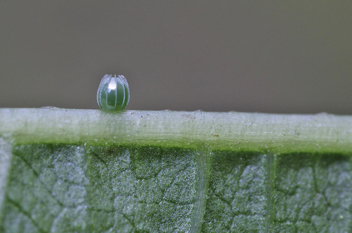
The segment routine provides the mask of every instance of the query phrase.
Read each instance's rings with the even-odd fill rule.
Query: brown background
[[[26,1],[0,0],[0,107],[30,107],[53,106],[64,108],[98,108],[96,101],[96,91],[101,78],[105,73],[124,74],[130,85],[131,99],[127,109],[154,110],[170,109],[175,110],[236,111],[286,113],[309,113],[326,112],[340,114],[352,114],[352,1],[208,1],[74,1]]]

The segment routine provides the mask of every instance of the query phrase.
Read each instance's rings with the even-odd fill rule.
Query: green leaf
[[[309,115],[284,115],[264,114],[154,111],[128,111],[117,113],[108,113],[96,110],[52,109],[0,109],[0,232],[308,232],[352,232],[352,117],[325,114]]]

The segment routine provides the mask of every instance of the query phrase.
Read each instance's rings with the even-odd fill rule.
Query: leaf
[[[92,110],[38,109],[0,109],[0,232],[7,232],[311,232],[352,232],[352,143],[352,117],[322,114],[316,115],[285,115],[230,113],[129,111],[113,114]]]

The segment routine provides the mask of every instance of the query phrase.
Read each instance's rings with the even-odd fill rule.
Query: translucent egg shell
[[[103,110],[112,111],[116,111],[123,110],[127,105],[129,101],[130,97],[129,87],[127,81],[123,75],[118,75],[116,78],[116,75],[112,75],[106,74],[102,79],[98,88],[97,95],[97,100],[98,104]]]

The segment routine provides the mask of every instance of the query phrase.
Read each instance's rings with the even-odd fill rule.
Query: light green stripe
[[[208,186],[209,188],[209,178],[211,158],[211,150],[204,145],[199,145],[197,152],[197,185],[196,187],[197,193],[193,215],[191,229],[190,233],[197,233],[201,232],[204,216],[206,205]]]
[[[184,148],[196,148],[200,144],[205,144],[213,150],[216,149],[238,151],[255,151],[267,153],[307,152],[334,152],[344,153],[352,151],[352,116],[339,116],[327,114],[307,115],[296,115],[245,113],[230,112],[226,113],[205,112],[143,111],[127,111],[116,113],[109,113],[98,110],[76,110],[52,108],[53,109],[0,109],[0,135],[10,134],[16,143],[77,143],[81,142],[103,144],[109,143],[124,144],[166,146],[180,146]]]

